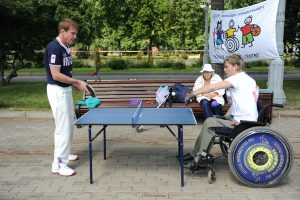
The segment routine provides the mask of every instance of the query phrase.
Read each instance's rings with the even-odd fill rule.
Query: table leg
[[[89,155],[90,171],[90,184],[93,184],[93,173],[92,169],[93,171],[92,166],[92,136],[91,129],[91,125],[89,125],[88,131],[89,139],[88,137],[89,141]]]
[[[182,125],[178,125],[178,137],[179,153],[180,163],[181,179],[181,187],[184,187],[184,170],[183,155],[183,127]]]
[[[103,141],[104,155],[104,160],[106,160],[106,129],[107,125],[104,125],[103,136]]]

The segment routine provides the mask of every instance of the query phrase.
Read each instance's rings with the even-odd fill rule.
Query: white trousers
[[[54,143],[55,144],[54,151],[54,159],[53,163],[61,163],[68,164],[68,157],[70,153],[71,142],[73,135],[73,128],[74,112],[72,92],[72,87],[61,87],[56,85],[48,84],[47,87],[47,94],[48,98],[52,111],[55,122]]]

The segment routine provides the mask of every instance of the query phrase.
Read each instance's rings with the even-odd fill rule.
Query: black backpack
[[[186,86],[180,83],[176,83],[169,89],[170,93],[168,101],[171,101],[173,103],[184,103],[184,100],[186,96],[190,94],[190,89]]]

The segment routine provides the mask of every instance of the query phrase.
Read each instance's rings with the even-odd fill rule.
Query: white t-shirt
[[[233,115],[235,120],[238,121],[243,120],[256,121],[258,116],[257,108],[258,88],[254,79],[253,79],[244,72],[240,72],[230,77],[224,80],[228,82],[233,86],[230,88],[228,88],[229,93],[230,92],[232,104],[231,105],[231,115]]]

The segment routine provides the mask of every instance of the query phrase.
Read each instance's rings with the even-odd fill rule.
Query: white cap
[[[205,64],[200,72],[203,73],[205,71],[212,72],[216,71],[212,68],[212,65],[210,64]]]

